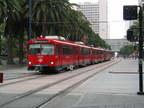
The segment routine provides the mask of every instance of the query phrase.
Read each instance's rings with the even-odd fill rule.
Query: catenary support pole
[[[143,88],[143,68],[142,70],[143,66],[143,59],[142,55],[143,51],[143,42],[142,29],[142,8],[140,5],[139,16],[139,92],[136,93],[139,95],[144,95]]]

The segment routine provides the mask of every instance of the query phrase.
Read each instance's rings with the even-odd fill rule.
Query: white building
[[[139,4],[144,4],[144,0],[139,0]]]
[[[111,46],[111,50],[114,52],[118,52],[121,50],[119,49],[126,45],[134,45],[136,44],[129,41],[126,40],[128,39],[105,39],[105,42],[109,45]]]
[[[81,8],[77,7],[78,12],[79,11],[81,11],[92,25],[91,26],[94,32],[99,34],[102,39],[108,39],[108,24],[107,26],[108,15],[107,0],[99,0],[99,2],[98,3],[84,2],[83,4],[79,3],[80,7]]]
[[[99,0],[99,20],[100,24],[99,25],[100,31],[99,29],[99,34],[102,39],[108,39],[108,4],[107,0]]]

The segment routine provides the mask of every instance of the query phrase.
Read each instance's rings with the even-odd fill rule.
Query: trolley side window
[[[80,47],[80,55],[83,55],[83,48]]]
[[[63,45],[62,49],[63,47],[63,55],[72,55],[73,54],[72,51],[72,46],[67,45]]]
[[[60,45],[56,44],[56,55],[59,55],[60,51],[59,53],[59,46]]]
[[[29,54],[32,55],[40,55],[40,44],[30,44],[29,49]]]
[[[78,47],[76,47],[76,55],[78,55]]]
[[[54,55],[54,44],[42,44],[42,49],[41,54],[44,55]]]
[[[90,55],[90,49],[86,48],[84,48],[84,55]]]

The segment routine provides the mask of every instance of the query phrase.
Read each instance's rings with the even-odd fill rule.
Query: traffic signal
[[[124,6],[123,9],[123,19],[126,20],[136,20],[138,17],[137,10],[137,6],[133,5],[134,6]]]
[[[133,41],[138,41],[138,36],[133,36]]]
[[[127,32],[127,39],[128,41],[132,41],[133,37],[133,31],[130,29],[128,29]]]
[[[138,36],[134,36],[133,33],[134,32],[130,29],[128,29],[127,32],[127,40],[133,42],[139,41],[138,40]]]

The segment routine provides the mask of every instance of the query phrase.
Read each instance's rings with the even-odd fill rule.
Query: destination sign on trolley
[[[38,43],[47,43],[49,41],[45,40],[36,40],[33,42]]]

